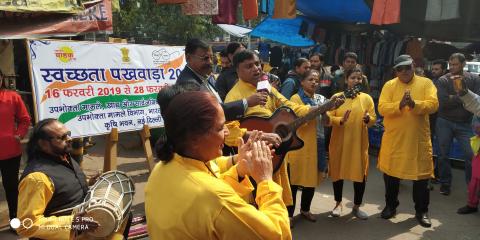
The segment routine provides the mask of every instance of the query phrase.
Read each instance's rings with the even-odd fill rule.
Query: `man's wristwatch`
[[[242,101],[244,109],[244,111],[245,113],[248,107],[248,103],[245,97],[244,99],[243,97]]]

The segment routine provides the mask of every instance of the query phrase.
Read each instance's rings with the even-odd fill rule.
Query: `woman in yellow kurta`
[[[322,173],[318,167],[318,157],[325,157],[325,152],[317,152],[317,135],[323,135],[323,126],[321,121],[328,121],[328,116],[324,114],[316,119],[311,120],[297,130],[297,136],[303,140],[304,145],[301,149],[289,152],[284,160],[288,162],[289,170],[289,176],[293,201],[293,206],[288,206],[290,221],[292,221],[295,208],[296,196],[297,191],[300,185],[302,188],[301,207],[300,212],[303,217],[315,223],[316,219],[310,211],[311,202],[315,192],[315,187],[320,183],[323,178]],[[309,70],[303,76],[300,83],[302,88],[296,94],[292,96],[291,101],[298,104],[303,105],[316,106],[324,103],[328,100],[323,96],[319,94],[315,94],[315,90],[319,79],[319,72],[315,70]],[[318,156],[320,154],[324,156]]]
[[[166,142],[157,146],[157,155],[161,162],[156,165],[149,178],[145,190],[145,206],[148,232],[151,239],[231,239],[241,237],[247,239],[291,239],[288,216],[285,205],[282,200],[282,188],[272,180],[272,167],[270,150],[265,142],[249,140],[246,146],[250,146],[245,155],[247,159],[239,159],[240,163],[228,170],[222,175],[217,175],[218,168],[212,160],[221,156],[225,135],[228,135],[228,130],[225,126],[225,118],[222,108],[211,94],[201,91],[191,91],[172,96],[168,104],[162,107],[162,116],[165,120]],[[253,189],[247,174],[257,182],[256,201],[258,209],[244,201],[240,196],[242,191],[247,193]],[[242,171],[239,167],[241,163],[244,167]]]
[[[341,215],[342,211],[342,202],[343,180],[350,180],[354,182],[354,206],[351,213],[359,219],[367,219],[368,215],[359,209],[362,202],[365,186],[366,177],[368,172],[368,152],[369,144],[367,127],[371,126],[377,121],[372,98],[367,94],[360,92],[361,93],[351,95],[345,94],[347,98],[344,104],[339,108],[328,113],[330,117],[330,122],[333,127],[329,148],[329,175],[332,179],[336,204],[335,208],[331,211],[331,216],[337,217]],[[362,83],[362,72],[360,68],[355,68],[344,73],[347,89],[352,90],[356,86]]]

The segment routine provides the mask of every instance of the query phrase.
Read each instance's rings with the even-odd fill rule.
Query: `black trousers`
[[[363,197],[365,190],[366,183],[364,177],[363,182],[353,182],[354,192],[354,203],[355,205],[359,205],[362,203]],[[334,197],[336,202],[342,202],[343,184],[344,180],[338,180],[334,182],[333,181]]]
[[[302,187],[301,204],[301,210],[306,212],[310,211],[310,208],[313,197],[314,197],[315,189],[314,187]],[[294,212],[296,204],[296,199],[297,191],[300,186],[295,185],[291,185],[292,196],[293,200],[293,206],[287,206],[289,217],[293,217]]]
[[[16,157],[8,159],[0,160],[0,169],[2,177],[2,181],[6,196],[8,206],[9,210],[9,215],[10,219],[15,218],[17,214],[18,190],[19,178],[18,173],[19,175],[19,169],[20,165],[21,155]]]
[[[296,195],[299,187],[302,187],[301,206],[301,210],[304,211],[310,211],[310,208],[313,197],[314,197],[315,189],[314,187],[306,187],[295,185],[290,185],[291,190],[292,194],[293,204],[292,206],[287,206],[289,217],[293,217],[294,212],[296,204]],[[287,172],[290,180],[290,168],[288,164],[287,166]]]
[[[424,213],[428,212],[428,208],[430,195],[430,192],[428,188],[428,183],[429,179],[425,179],[421,180],[413,180],[413,191],[412,193],[415,206],[416,213]],[[384,174],[385,189],[386,193],[385,196],[386,204],[389,208],[394,209],[399,205],[398,197],[400,180],[399,178],[394,177]]]

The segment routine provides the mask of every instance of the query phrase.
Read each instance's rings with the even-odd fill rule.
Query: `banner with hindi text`
[[[55,36],[74,36],[82,33],[93,32],[113,32],[112,21],[112,0],[103,0],[90,5],[82,11],[72,15],[58,14],[32,13],[24,13],[0,11],[0,39],[12,39],[35,38],[45,38]]]
[[[168,46],[157,46],[111,43],[100,43],[50,40],[27,40],[32,78],[32,86],[36,103],[36,109],[37,119],[56,118],[67,126],[72,132],[73,137],[100,135],[109,133],[112,128],[117,128],[121,132],[141,129],[145,123],[153,128],[163,126],[163,120],[160,115],[160,110],[156,102],[157,94],[163,87],[174,84],[178,76],[185,65],[184,47]]]
[[[77,13],[78,11],[83,10],[83,6],[79,5],[79,1],[75,0],[39,0],[35,1],[17,0],[0,0],[0,11],[21,12],[41,12],[64,13]]]

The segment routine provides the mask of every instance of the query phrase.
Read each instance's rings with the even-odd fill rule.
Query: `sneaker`
[[[335,217],[340,217],[342,213],[342,207],[343,209],[342,205],[339,205],[337,206],[331,211],[330,216]]]
[[[446,185],[441,185],[440,188],[440,194],[447,196],[450,195],[450,186]]]
[[[457,211],[458,214],[467,214],[474,213],[478,211],[478,208],[474,207],[471,207],[467,205],[466,206],[459,208]]]
[[[353,208],[352,210],[352,214],[357,218],[364,220],[367,220],[368,218],[368,217],[367,213],[366,213],[358,208]]]
[[[307,220],[311,222],[316,222],[316,217],[309,211],[303,211],[301,210],[300,212],[302,217],[303,217]]]
[[[439,180],[436,178],[432,178],[430,181],[430,183],[435,184],[440,184]]]

